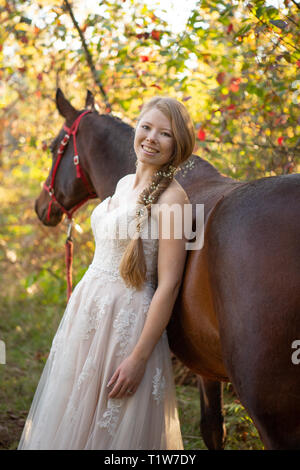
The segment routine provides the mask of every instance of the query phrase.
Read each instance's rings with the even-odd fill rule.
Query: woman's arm
[[[181,283],[186,258],[186,254],[184,233],[183,228],[183,212],[186,199],[185,195],[182,191],[167,195],[167,199],[162,200],[161,204],[162,212],[160,215],[159,234],[158,267],[158,285],[149,308],[146,321],[141,335],[132,355],[147,360],[150,356],[155,346],[169,322]],[[177,206],[178,211],[180,208],[182,220],[179,219],[175,221],[182,235],[180,239],[175,238],[175,230],[174,219],[170,221],[170,236],[164,239],[162,219],[164,217],[169,218],[170,211],[168,210],[173,204]],[[163,203],[167,209],[164,216],[163,207]],[[168,230],[166,230],[165,236],[169,235]]]
[[[159,236],[158,263],[158,285],[150,304],[145,324],[140,337],[134,349],[128,358],[122,362],[109,382],[108,386],[115,384],[108,398],[123,398],[128,390],[135,392],[143,376],[147,362],[155,346],[159,340],[169,321],[171,316],[181,283],[186,257],[186,251],[185,246],[186,240],[184,236],[183,225],[184,204],[189,202],[185,194],[182,189],[176,189],[161,197],[160,208],[164,202],[169,209],[172,204],[177,204],[177,210],[181,210],[181,219],[174,220],[171,216],[170,231],[170,236],[164,239],[162,219],[164,212],[160,213]],[[181,229],[181,238],[175,238],[176,230],[175,222],[177,225],[177,232]],[[168,217],[168,210],[164,215]]]

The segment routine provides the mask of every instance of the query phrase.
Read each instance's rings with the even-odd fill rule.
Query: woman
[[[165,329],[169,321],[182,278],[186,255],[184,235],[177,239],[174,235],[177,222],[173,220],[169,237],[163,233],[161,215],[150,209],[158,202],[169,207],[175,204],[182,209],[189,202],[185,192],[173,177],[176,170],[192,153],[195,140],[192,122],[184,106],[175,99],[156,97],[143,107],[135,132],[134,147],[137,158],[135,174],[126,176],[119,181],[114,196],[107,198],[93,210],[91,220],[96,246],[93,262],[73,292],[57,332],[31,407],[18,449],[183,449],[177,410],[170,355]],[[156,224],[158,237],[147,238],[150,216]],[[126,230],[134,225],[133,237],[120,237],[126,218]]]

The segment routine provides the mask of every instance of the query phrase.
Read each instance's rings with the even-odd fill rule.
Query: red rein
[[[67,293],[68,301],[72,291],[72,272],[73,250],[73,244],[71,234],[73,213],[88,200],[97,197],[97,195],[92,189],[88,181],[80,164],[76,141],[76,136],[79,124],[84,115],[92,111],[87,110],[79,115],[70,128],[64,125],[63,129],[67,132],[61,142],[58,152],[57,158],[52,173],[50,185],[48,186],[44,182],[44,187],[51,199],[47,211],[47,219],[49,222],[51,213],[52,203],[56,204],[69,219],[68,235],[66,241],[65,247],[66,251],[67,281]],[[73,136],[74,155],[73,160],[76,170],[76,177],[81,178],[88,192],[88,196],[70,209],[66,209],[56,198],[54,190],[54,183],[58,168],[71,135]]]

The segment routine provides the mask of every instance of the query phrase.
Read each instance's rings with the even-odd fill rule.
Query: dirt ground
[[[0,450],[11,450],[16,449],[25,423],[27,412],[19,412],[17,413],[8,411],[4,414],[0,414]]]

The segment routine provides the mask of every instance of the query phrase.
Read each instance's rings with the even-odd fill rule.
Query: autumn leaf
[[[219,72],[216,78],[217,82],[221,85],[224,81],[226,74],[223,72]]]
[[[142,55],[141,57],[141,61],[144,62],[150,61],[149,60],[149,56]]]
[[[204,141],[206,136],[206,133],[203,128],[200,128],[198,131],[197,136],[200,141]]]
[[[30,41],[28,39],[25,35],[20,37],[20,41],[24,44],[26,44]]]
[[[233,92],[238,92],[239,90],[239,85],[241,81],[241,79],[239,78],[232,78],[230,82],[229,89]]]
[[[154,83],[150,86],[153,87],[154,87],[160,90],[162,89],[161,86],[158,85]]]
[[[230,23],[227,29],[227,33],[229,34],[233,29],[233,25],[234,24]]]
[[[282,145],[283,143],[284,138],[281,136],[277,139],[278,145]]]
[[[153,30],[151,33],[152,38],[158,41],[160,40],[160,36],[161,32],[156,30]]]
[[[152,21],[153,22],[154,22],[158,20],[158,17],[152,12],[150,13],[150,17]]]
[[[141,32],[143,33],[137,33],[136,36],[138,39],[148,39],[150,35],[150,33],[146,32]]]

